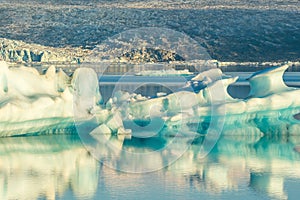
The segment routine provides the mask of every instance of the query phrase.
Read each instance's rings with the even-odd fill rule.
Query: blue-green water
[[[95,160],[87,151],[76,134],[72,135],[61,135],[26,137],[0,138],[0,199],[134,199],[198,199],[202,198],[225,199],[263,199],[276,198],[283,199],[287,198],[296,199],[298,190],[300,186],[300,154],[295,149],[300,143],[300,136],[294,136],[291,132],[285,136],[271,135],[262,137],[236,136],[225,136],[221,137],[211,153],[204,159],[198,159],[201,143],[195,141],[186,152],[175,163],[155,172],[138,174],[126,173],[112,169]],[[172,138],[156,138],[153,143],[153,138],[140,140],[126,139],[122,148],[141,148],[142,144],[146,148],[151,148],[151,145],[162,145]],[[152,163],[151,162],[139,163],[141,167]]]

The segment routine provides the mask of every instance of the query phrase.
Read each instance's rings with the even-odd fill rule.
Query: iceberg
[[[213,123],[221,119],[224,123],[223,130],[223,134],[234,134],[234,129],[238,128],[249,127],[236,134],[262,134],[279,133],[280,131],[276,125],[276,130],[271,128],[277,123],[282,124],[281,134],[286,134],[285,128],[300,123],[296,119],[300,110],[300,102],[298,101],[300,94],[300,89],[289,87],[284,84],[282,77],[288,65],[283,66],[270,68],[253,74],[248,80],[251,87],[251,91],[248,97],[244,99],[239,99],[231,97],[227,90],[228,86],[235,83],[239,77],[229,77],[224,75],[220,69],[213,69],[200,73],[191,80],[187,87],[194,87],[194,85],[202,85],[203,87],[199,92],[189,91],[180,91],[167,95],[149,99],[150,98],[136,99],[137,94],[123,94],[127,98],[122,98],[119,94],[111,100],[115,107],[121,108],[123,115],[125,126],[133,121],[140,125],[147,123],[155,122],[158,117],[164,121],[159,133],[166,134],[193,132],[196,134],[206,134]],[[146,128],[151,126],[149,124]],[[217,125],[213,128],[219,127]],[[153,129],[157,132],[157,129]]]
[[[232,98],[227,91],[228,86],[236,82],[239,77],[231,77],[224,75],[220,69],[212,69],[198,74],[181,90],[167,95],[159,95],[155,98],[144,97],[139,94],[118,91],[104,104],[99,89],[98,75],[90,68],[77,68],[71,77],[67,76],[62,70],[58,70],[53,66],[49,67],[45,74],[40,74],[35,68],[27,67],[10,67],[4,62],[0,62],[0,137],[30,134],[49,134],[58,133],[62,130],[79,130],[77,125],[91,121],[93,125],[89,131],[97,128],[93,135],[96,139],[98,134],[118,134],[122,135],[139,134],[153,135],[160,134],[206,134],[211,127],[219,131],[224,128],[226,133],[233,133],[234,127],[249,127],[249,134],[261,134],[271,131],[265,127],[272,127],[278,118],[292,126],[298,123],[297,117],[300,112],[300,89],[289,87],[284,84],[282,77],[288,65],[270,68],[255,73],[248,79],[251,87],[251,91],[248,97],[244,99]],[[199,91],[193,90],[201,84]],[[245,130],[243,134],[247,134]]]
[[[251,88],[250,96],[253,97],[262,97],[282,92],[289,90],[289,89],[285,84],[283,81],[282,77],[285,71],[289,66],[290,65],[284,65],[280,67],[272,67],[265,70],[254,73],[249,79],[250,84]]]
[[[73,131],[76,129],[74,120],[76,115],[76,122],[84,122],[94,117],[93,113],[98,112],[102,114],[100,105],[102,100],[99,90],[98,78],[96,73],[92,69],[86,68],[77,68],[72,77],[67,76],[61,69],[57,72],[55,66],[49,67],[45,74],[40,74],[36,69],[29,67],[10,67],[4,62],[0,62],[0,116],[1,120],[0,125],[0,136],[12,136],[28,134],[54,134],[68,130]],[[102,119],[106,116],[102,116],[98,118],[102,123],[107,119]],[[107,113],[108,118],[112,113]]]

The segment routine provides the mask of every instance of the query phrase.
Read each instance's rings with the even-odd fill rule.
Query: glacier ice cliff
[[[90,48],[76,47],[72,47],[68,46],[62,47],[43,46],[38,43],[28,43],[18,40],[13,40],[6,38],[0,38],[0,60],[3,60],[7,62],[36,64],[36,63],[51,64],[73,64],[94,62],[94,58],[98,61],[101,53],[114,55],[115,51],[103,50],[99,51],[99,47],[92,50]],[[126,63],[162,63],[175,67],[181,66],[181,67],[193,69],[194,67],[206,65],[208,67],[217,66],[221,68],[234,67],[239,66],[243,68],[254,67],[259,67],[264,68],[278,66],[287,63],[282,61],[256,62],[231,62],[212,59],[213,60],[207,60],[208,58],[201,60],[183,60],[177,58],[178,55],[168,51],[165,51],[163,57],[161,50],[153,50],[145,51],[142,49],[133,49],[133,50],[107,60],[105,58],[101,59],[101,63],[104,60],[108,62],[119,62],[123,64]],[[298,67],[300,66],[300,62],[296,60],[287,62],[292,66]],[[141,73],[142,76],[145,73]]]
[[[37,63],[35,62],[42,63],[80,63],[84,61],[86,55],[90,53],[90,50],[86,49],[78,48],[64,47],[66,48],[56,48],[47,46],[43,46],[38,44],[30,44],[20,41],[7,39],[5,38],[0,38],[0,57],[4,60],[9,62],[32,63]]]

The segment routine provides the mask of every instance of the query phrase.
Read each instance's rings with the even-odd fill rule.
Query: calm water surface
[[[0,199],[129,199],[197,199],[201,198],[226,199],[263,199],[274,198],[283,199],[287,198],[296,199],[300,183],[300,154],[294,150],[295,146],[300,144],[300,136],[295,136],[251,138],[240,136],[236,137],[230,136],[225,136],[221,138],[209,156],[204,159],[197,159],[201,144],[195,144],[175,163],[161,170],[155,172],[142,174],[130,174],[116,171],[96,161],[86,150],[76,135],[57,135],[52,136],[4,138],[0,139],[1,146],[0,167],[1,176],[0,181]],[[137,142],[129,144],[137,149],[141,144]],[[148,163],[140,163],[141,167]],[[161,138],[161,140],[168,140],[168,138]],[[126,148],[126,140],[123,147]]]

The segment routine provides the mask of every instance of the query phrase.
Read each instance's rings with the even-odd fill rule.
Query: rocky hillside
[[[93,49],[108,39],[122,32],[138,28],[147,27],[167,28],[187,35],[196,41],[205,48],[213,59],[230,62],[264,62],[299,61],[300,55],[300,17],[299,13],[300,5],[300,0],[243,0],[239,1],[225,0],[212,0],[208,1],[190,0],[95,0],[88,1],[78,0],[0,0],[0,37],[48,46],[63,48],[67,46],[88,49]]]

